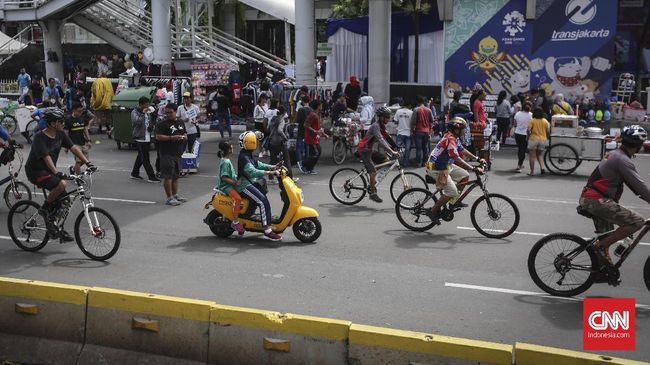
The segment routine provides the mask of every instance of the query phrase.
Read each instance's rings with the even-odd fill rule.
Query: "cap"
[[[185,97],[191,97],[191,93],[189,92],[184,92],[182,96]]]

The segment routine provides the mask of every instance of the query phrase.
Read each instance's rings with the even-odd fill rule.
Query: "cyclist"
[[[370,199],[381,204],[383,200],[377,195],[376,182],[377,171],[372,161],[373,147],[377,141],[384,148],[386,153],[392,158],[397,158],[399,155],[396,144],[386,131],[386,125],[391,119],[391,112],[387,107],[382,106],[374,113],[377,117],[377,121],[370,126],[367,133],[358,145],[358,150],[361,156],[364,166],[370,177],[369,195]]]
[[[57,170],[56,164],[61,147],[69,149],[88,169],[95,170],[95,168],[86,158],[79,147],[75,145],[63,131],[64,125],[64,111],[53,107],[43,112],[43,118],[46,123],[46,129],[34,136],[32,147],[25,166],[25,172],[29,181],[40,188],[44,188],[49,191],[46,201],[42,206],[39,212],[45,219],[51,234],[56,236],[53,225],[53,221],[56,209],[55,203],[60,196],[65,193],[66,183],[62,178],[63,174]],[[74,239],[63,229],[58,236],[66,242]]]
[[[647,138],[647,132],[641,127],[636,125],[623,128],[620,148],[610,152],[608,157],[599,164],[588,179],[587,184],[583,189],[579,200],[580,208],[591,215],[597,232],[601,233],[613,230],[613,225],[619,226],[612,234],[595,242],[596,251],[603,264],[613,264],[609,252],[609,247],[618,241],[629,236],[641,228],[644,223],[644,218],[638,214],[618,204],[623,191],[623,184],[627,185],[632,191],[642,199],[650,203],[650,190],[638,173],[631,159],[642,147],[643,143]]]
[[[10,145],[14,143],[13,139],[11,139],[11,135],[10,134],[4,127],[0,125],[0,147],[4,147],[5,143],[5,141]]]
[[[441,208],[451,200],[459,197],[469,177],[468,171],[476,171],[483,172],[481,168],[471,166],[461,157],[461,153],[466,158],[485,164],[485,160],[479,158],[464,148],[460,139],[464,134],[467,123],[462,117],[453,117],[447,124],[447,131],[431,153],[429,161],[427,164],[427,174],[435,180],[437,188],[442,188],[441,198],[439,198],[431,210],[431,218],[433,222],[439,222],[439,216]],[[454,200],[453,205],[457,204]]]

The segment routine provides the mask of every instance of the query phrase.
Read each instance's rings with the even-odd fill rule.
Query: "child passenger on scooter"
[[[218,157],[221,158],[219,174],[219,182],[218,189],[231,197],[233,204],[233,221],[231,224],[232,229],[236,230],[240,236],[244,234],[244,228],[238,219],[240,210],[241,201],[241,197],[237,190],[239,184],[235,170],[233,165],[229,158],[231,155],[233,150],[231,144],[226,142],[219,142],[219,148]]]

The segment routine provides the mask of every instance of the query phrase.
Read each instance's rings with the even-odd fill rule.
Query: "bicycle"
[[[0,110],[0,125],[6,129],[11,136],[16,131],[18,124],[17,120],[14,115],[12,115],[16,108],[10,106]]]
[[[619,260],[612,265],[600,263],[594,245],[597,240],[607,237],[615,231],[604,232],[588,240],[570,233],[552,233],[539,240],[532,248],[528,257],[528,269],[531,277],[537,286],[545,292],[554,296],[569,297],[583,293],[587,290],[596,282],[606,282],[613,286],[617,286],[620,282],[620,273],[619,269],[644,236],[650,231],[650,220],[646,220],[638,232],[639,233],[628,247],[621,243],[615,250],[615,255],[620,256]],[[650,291],[650,256],[645,263],[644,272],[644,283]]]
[[[338,124],[332,128],[333,147],[332,154],[334,162],[339,165],[344,163],[349,152],[353,156],[360,141],[360,131],[362,130],[362,126],[354,121],[350,118],[340,118]]]
[[[119,247],[121,238],[119,226],[111,215],[103,209],[94,206],[90,190],[92,183],[92,170],[87,170],[79,175],[72,175],[72,167],[70,175],[63,175],[66,180],[74,181],[76,188],[63,194],[55,203],[55,214],[49,223],[40,211],[41,206],[37,202],[24,200],[15,204],[8,213],[8,226],[10,235],[14,243],[23,250],[35,252],[43,248],[51,238],[57,238],[62,230],[71,208],[77,200],[81,201],[83,209],[75,220],[74,229],[74,235],[76,243],[84,254],[91,259],[102,261],[109,259],[116,253]],[[46,197],[46,192],[43,188],[43,192]],[[84,177],[88,177],[88,182]],[[81,226],[85,223],[85,228]],[[109,243],[110,238],[113,242]]]
[[[482,190],[482,195],[473,203],[470,213],[472,224],[479,233],[488,238],[505,238],[512,234],[518,226],[520,219],[520,213],[515,203],[509,198],[501,194],[489,193],[487,189],[488,174],[475,170],[476,180],[464,182],[459,185],[468,187],[454,204],[450,203],[441,208],[439,216],[442,221],[451,222],[454,218],[454,213],[464,208],[462,201],[477,187]],[[432,220],[432,208],[439,198],[442,190],[438,189],[433,192],[427,189],[415,188],[403,192],[397,199],[395,208],[397,217],[402,225],[412,231],[422,232],[430,229],[439,224],[439,221]],[[426,179],[427,183],[435,185],[435,181],[427,174]],[[476,216],[485,212],[485,217],[480,218]],[[482,164],[478,167],[485,168],[486,164]]]
[[[368,183],[370,178],[365,168],[360,171],[353,168],[346,167],[335,171],[331,177],[329,183],[329,189],[334,199],[343,204],[348,205],[353,205],[359,203],[369,191]],[[390,194],[393,201],[395,202],[400,194],[404,191],[418,185],[426,187],[426,182],[421,176],[413,172],[405,172],[400,163],[399,159],[400,153],[397,158],[375,165],[378,172],[376,178],[376,188],[380,185],[385,178],[392,170],[397,169],[399,173],[392,181],[390,185]]]
[[[5,189],[3,196],[5,203],[9,209],[17,202],[26,198],[26,200],[31,200],[32,196],[30,188],[24,183],[17,179],[23,164],[23,155],[19,150],[22,146],[14,143],[6,145],[4,150],[0,156],[0,165],[4,164],[8,165],[9,175],[6,177],[0,180],[0,186],[9,183]],[[14,171],[12,163],[15,159],[17,155],[19,162],[18,170]]]

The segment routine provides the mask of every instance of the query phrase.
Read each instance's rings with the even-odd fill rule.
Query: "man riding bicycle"
[[[391,119],[391,111],[386,107],[380,107],[375,113],[378,120],[370,126],[365,136],[360,142],[358,146],[358,150],[361,156],[364,166],[370,177],[369,195],[370,199],[381,204],[383,200],[377,195],[376,182],[377,171],[372,161],[373,149],[376,142],[383,146],[387,154],[392,158],[396,158],[400,154],[396,151],[397,146],[386,130],[386,125]]]
[[[612,260],[609,254],[609,247],[618,241],[629,236],[641,228],[644,223],[644,218],[638,214],[618,204],[623,191],[623,185],[626,185],[640,198],[650,203],[650,190],[638,173],[631,159],[637,153],[641,150],[643,143],[647,138],[647,133],[643,128],[637,125],[622,128],[620,148],[610,152],[607,158],[600,163],[588,179],[587,185],[583,188],[579,202],[581,210],[591,215],[597,232],[601,233],[612,231],[615,225],[619,226],[612,234],[595,242],[596,252],[602,262],[612,265]]]
[[[32,147],[25,166],[25,172],[29,181],[39,187],[49,191],[46,201],[39,211],[44,217],[51,234],[55,234],[55,227],[53,227],[53,221],[56,209],[55,203],[60,196],[65,193],[66,184],[63,179],[64,174],[57,170],[56,164],[61,147],[68,149],[89,169],[94,170],[96,169],[86,158],[79,147],[75,145],[63,131],[64,125],[64,111],[57,108],[50,108],[43,113],[43,118],[46,123],[46,128],[34,136]],[[71,241],[74,239],[63,229],[58,236],[64,241]]]
[[[459,197],[470,175],[467,171],[480,171],[482,174],[482,169],[470,165],[461,158],[461,154],[466,158],[485,164],[485,160],[479,158],[464,148],[460,139],[464,133],[467,123],[462,117],[453,117],[447,124],[447,131],[431,153],[429,161],[427,164],[427,174],[433,178],[436,182],[436,187],[443,190],[440,198],[431,209],[431,218],[433,222],[439,222],[439,216],[441,208],[451,200]]]

